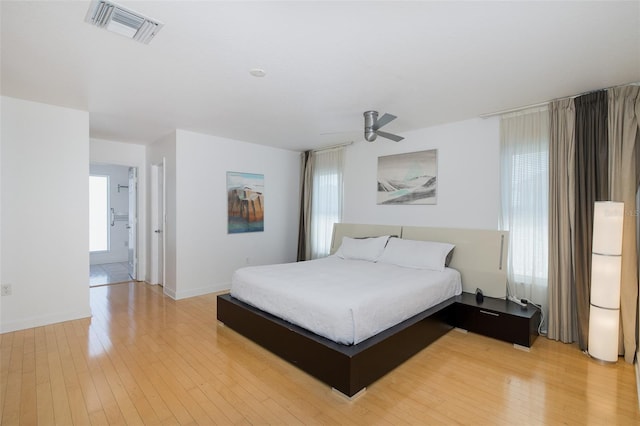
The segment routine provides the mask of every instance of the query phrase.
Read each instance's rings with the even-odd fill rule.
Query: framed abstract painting
[[[377,182],[377,204],[382,205],[435,205],[437,198],[437,149],[378,157]]]
[[[264,231],[264,175],[260,174],[235,172],[227,172],[228,219],[228,234],[252,232],[260,232]]]

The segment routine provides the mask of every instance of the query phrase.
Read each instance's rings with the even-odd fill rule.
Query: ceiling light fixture
[[[266,75],[266,71],[264,69],[258,68],[254,68],[249,71],[249,72],[252,76],[257,77],[263,77]]]
[[[148,44],[164,25],[162,22],[148,17],[111,1],[101,0],[93,0],[90,4],[87,14],[85,18],[85,22],[143,43]]]

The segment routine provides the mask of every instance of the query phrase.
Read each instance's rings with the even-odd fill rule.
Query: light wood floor
[[[162,296],[161,289],[138,282],[90,289],[93,318],[68,322],[0,335],[0,416],[2,425],[197,424],[376,424],[387,425],[410,424],[566,424],[623,425],[640,424],[634,368],[620,360],[616,365],[601,365],[587,358],[576,347],[538,338],[529,354],[507,344],[477,335],[452,331],[368,388],[366,393],[351,403],[311,377],[216,322],[214,294],[178,301]]]

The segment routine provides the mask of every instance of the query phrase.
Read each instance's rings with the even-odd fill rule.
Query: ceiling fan
[[[404,139],[403,137],[393,134],[381,131],[379,129],[398,117],[387,113],[386,113],[378,119],[378,111],[364,111],[365,127],[364,132],[365,140],[372,142],[376,140],[377,136],[379,136],[398,142]]]

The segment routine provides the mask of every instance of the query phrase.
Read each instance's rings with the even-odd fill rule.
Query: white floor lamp
[[[621,261],[624,209],[624,202],[595,202],[594,206],[591,281],[588,352],[591,357],[605,362],[617,362],[618,358],[619,315],[620,303]]]

